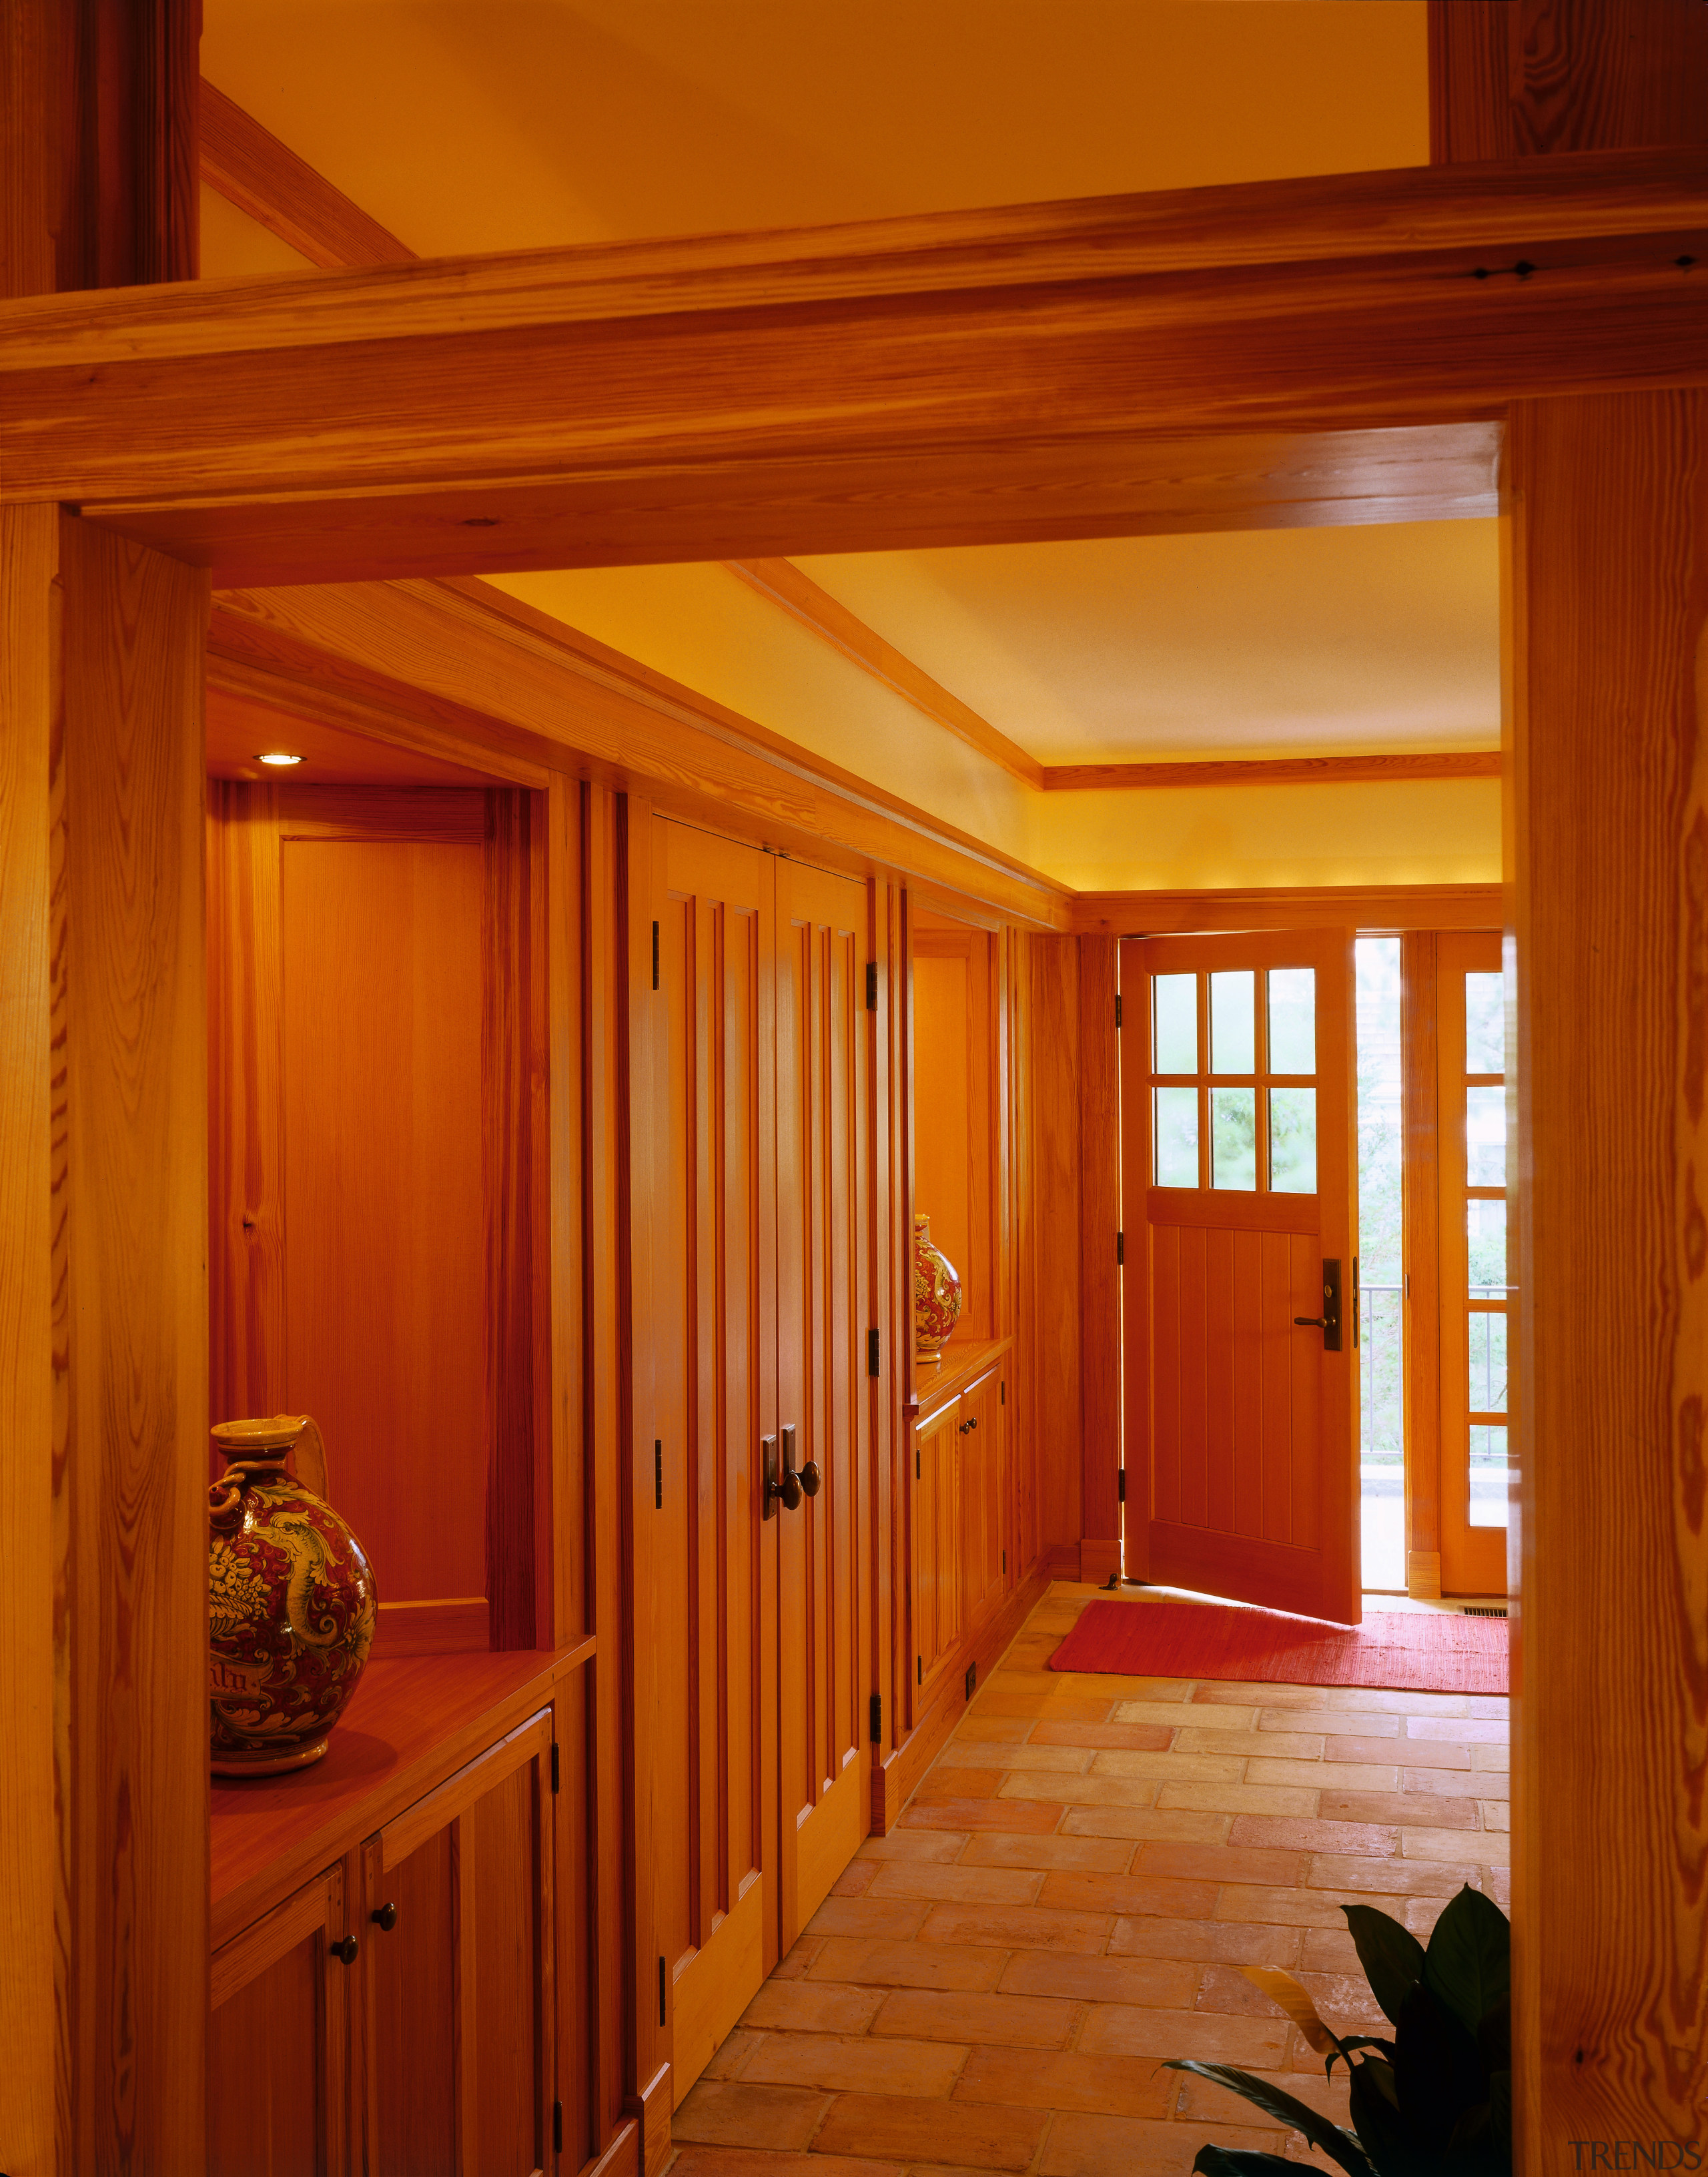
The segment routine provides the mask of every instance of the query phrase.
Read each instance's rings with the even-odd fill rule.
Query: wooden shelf
[[[1012,1336],[958,1345],[952,1339],[937,1363],[915,1361],[916,1420],[926,1420],[991,1367],[1012,1344]]]
[[[485,1744],[550,1700],[554,1685],[592,1657],[596,1643],[591,1636],[559,1651],[467,1652],[370,1662],[322,1761],[294,1774],[246,1779],[214,1776],[210,1787],[211,1944],[217,1948],[461,1766]]]

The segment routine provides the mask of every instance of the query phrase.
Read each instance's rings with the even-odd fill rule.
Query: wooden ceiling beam
[[[1253,784],[1322,783],[1500,777],[1501,759],[1498,750],[1115,762],[1041,767],[1041,785],[1045,791],[1099,790]]]
[[[322,269],[381,265],[413,259],[416,254],[205,78],[200,81],[199,178],[253,219]]]
[[[1247,185],[805,232],[413,262],[376,270],[19,301],[0,307],[0,428],[7,496],[57,499],[237,581],[347,579],[387,574],[793,553],[1351,518],[1397,519],[1411,494],[1445,512],[1489,511],[1497,419],[1514,396],[1708,380],[1708,161],[1661,151]]]

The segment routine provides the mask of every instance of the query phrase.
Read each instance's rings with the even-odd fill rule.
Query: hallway
[[[1188,2055],[1282,2076],[1288,2091],[1345,2121],[1345,2087],[1329,2087],[1302,2037],[1239,1973],[1246,1963],[1296,1971],[1329,2021],[1345,2031],[1386,2030],[1369,2000],[1339,1908],[1342,1900],[1376,1904],[1424,1935],[1449,1895],[1467,1880],[1509,1909],[1506,1699],[1052,1673],[1047,1659],[1096,1590],[1058,1581],[1046,1592],[887,1837],[870,1839],[675,2114],[674,2177],[899,2177],[902,2171],[997,2170],[1042,2177],[1137,2177],[1187,2170],[1203,2143],[1280,2151],[1326,2166],[1242,2102],[1160,2061]]]

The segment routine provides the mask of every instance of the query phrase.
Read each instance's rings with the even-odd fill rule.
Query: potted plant
[[[1351,2177],[1511,2177],[1509,1923],[1491,1899],[1466,1885],[1449,1902],[1425,1947],[1392,1917],[1366,1905],[1342,1907],[1374,1999],[1394,2028],[1393,2038],[1337,2035],[1318,2017],[1307,1991],[1290,1972],[1247,1968],[1247,1976],[1293,2020],[1332,2074],[1337,2059],[1348,2066],[1353,2131],[1349,2132],[1264,2079],[1223,2065],[1177,2059],[1167,2066],[1195,2073],[1232,2091],[1296,2131]],[[1299,2165],[1271,2153],[1205,2146],[1192,2167],[1207,2177],[1237,2177],[1250,2171],[1296,2172]]]

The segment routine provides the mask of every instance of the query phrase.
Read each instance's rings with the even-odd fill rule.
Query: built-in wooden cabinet
[[[912,1713],[917,1717],[935,1693],[937,1678],[957,1651],[963,1626],[961,1565],[962,1549],[960,1402],[952,1398],[939,1411],[917,1423],[914,1431],[914,1544],[912,1559],[912,1608],[914,1648],[914,1697]]]
[[[913,1541],[909,1587],[914,1661],[911,1720],[919,1721],[937,1699],[939,1686],[963,1669],[969,1641],[991,1620],[1006,1595],[1012,1524],[1005,1442],[1007,1370],[1000,1342],[967,1349],[923,1394],[914,1428]]]

